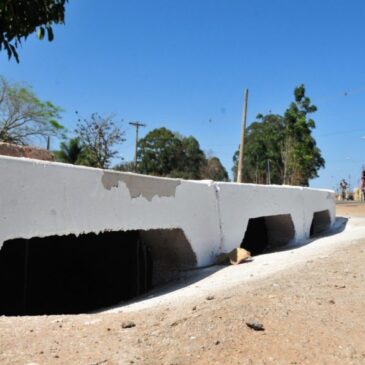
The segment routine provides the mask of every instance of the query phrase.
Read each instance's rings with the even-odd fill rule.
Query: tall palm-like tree
[[[55,152],[56,158],[58,161],[73,164],[80,164],[83,156],[84,148],[79,139],[80,138],[73,138],[66,142],[62,142],[60,145],[60,150]]]

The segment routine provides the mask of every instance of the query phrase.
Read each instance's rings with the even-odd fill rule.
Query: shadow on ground
[[[118,305],[101,310],[93,313],[97,313],[107,311],[118,308],[122,310],[124,305],[125,306],[138,303],[147,299],[154,298],[173,292],[194,284],[219,271],[225,269],[228,265],[212,265],[207,267],[181,272],[181,276],[177,279],[167,284],[155,288],[149,292],[139,297],[127,302],[123,302]],[[263,254],[270,254],[275,252],[292,251],[312,243],[320,238],[329,237],[336,235],[344,231],[348,222],[348,218],[342,217],[336,217],[335,222],[331,229],[316,235],[309,239],[299,244],[294,245],[290,244],[284,247],[264,252]],[[242,265],[248,265],[255,260],[253,256],[253,259],[245,261]]]
[[[328,237],[339,234],[340,233],[344,231],[347,225],[349,219],[345,217],[336,217],[334,224],[330,229],[320,233],[314,235],[310,238],[301,243],[291,244],[288,245],[283,247],[265,251],[264,254],[278,252],[286,251],[290,250],[294,250],[304,246],[308,245],[317,240],[320,238]]]

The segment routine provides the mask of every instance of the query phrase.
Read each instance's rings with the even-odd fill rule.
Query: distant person
[[[363,170],[362,173],[360,186],[361,192],[361,201],[364,201],[365,199],[365,170]]]
[[[346,179],[342,179],[340,183],[341,194],[341,198],[342,200],[346,200],[346,193],[348,185],[348,183],[344,180]]]

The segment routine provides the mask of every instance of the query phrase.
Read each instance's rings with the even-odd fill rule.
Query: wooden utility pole
[[[135,149],[134,162],[134,172],[137,172],[137,157],[138,139],[138,135],[139,127],[146,127],[146,124],[141,123],[137,121],[135,122],[130,122],[128,123],[136,128]]]
[[[244,102],[242,118],[242,122],[241,141],[240,146],[238,163],[237,180],[238,184],[243,182],[242,169],[243,171],[243,156],[244,152],[245,136],[246,129],[247,109],[248,93],[248,89],[246,89],[244,93]]]

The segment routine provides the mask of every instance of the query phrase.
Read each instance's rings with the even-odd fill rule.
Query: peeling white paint
[[[291,214],[295,229],[295,243],[308,239],[310,227],[314,212],[328,209],[333,223],[335,216],[334,192],[297,187],[226,183],[214,183],[210,181],[192,181],[141,176],[136,174],[107,171],[108,179],[104,170],[43,161],[2,156],[0,160],[0,169],[3,173],[0,180],[0,248],[5,241],[15,238],[26,238],[108,231],[117,231],[179,228],[183,230],[197,257],[197,266],[203,266],[213,263],[217,253],[230,250],[240,245],[249,219],[255,217],[280,214]]]

